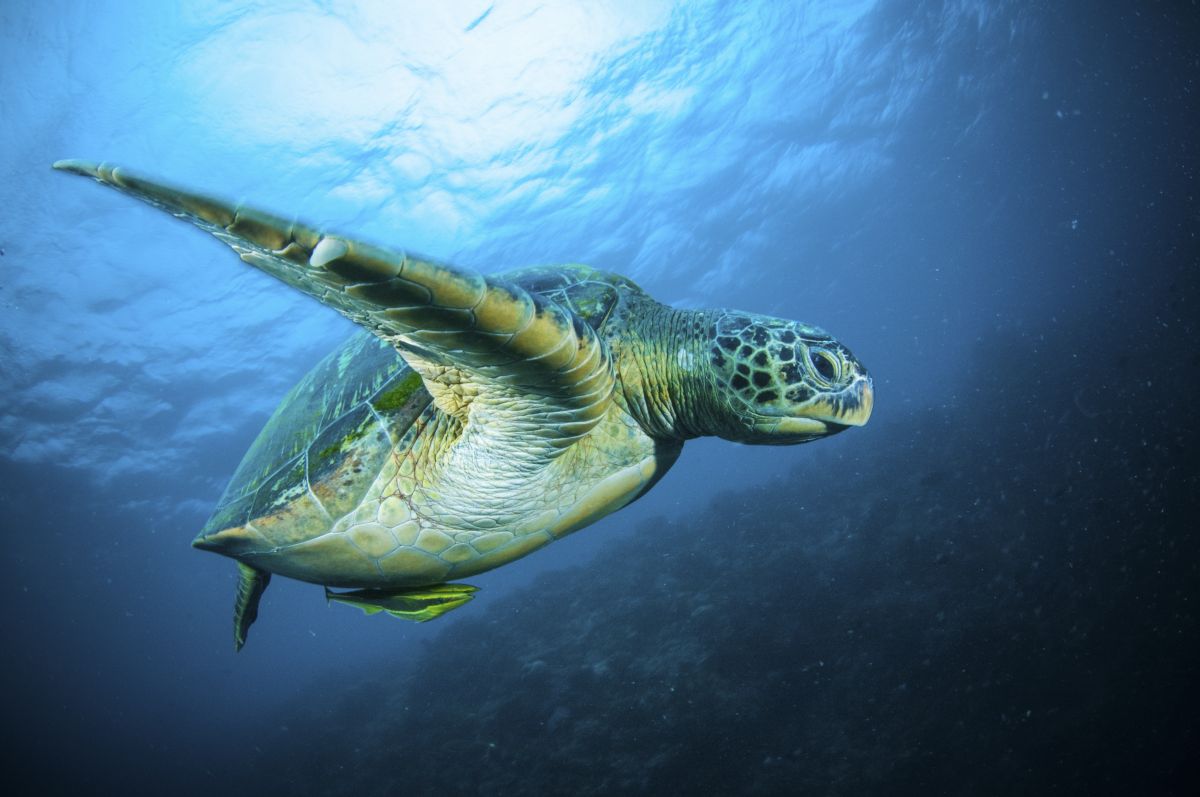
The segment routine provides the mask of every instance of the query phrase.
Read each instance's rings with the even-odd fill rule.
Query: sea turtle
[[[743,443],[790,444],[811,441],[866,422],[873,405],[872,380],[846,347],[815,326],[740,311],[679,309],[659,303],[625,277],[580,265],[530,268],[489,275],[382,248],[175,187],[113,166],[72,160],[54,163],[55,168],[92,177],[191,222],[230,246],[243,260],[341,312],[366,329],[324,358],[288,393],[242,460],[212,516],[192,544],[236,559],[241,575],[235,609],[235,644],[240,650],[272,573],[325,586],[329,598],[419,621],[431,619],[470,600],[474,587],[449,582],[509,563],[630,503],[656,483],[676,460],[686,440],[708,434]]]

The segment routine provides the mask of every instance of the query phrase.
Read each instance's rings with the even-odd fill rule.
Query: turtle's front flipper
[[[327,600],[357,607],[370,616],[384,611],[392,616],[417,622],[423,622],[434,619],[470,601],[478,588],[465,584],[444,583],[430,586],[397,590],[368,589],[338,593],[326,589]]]
[[[608,348],[594,329],[569,309],[507,281],[341,236],[323,233],[302,223],[176,187],[110,164],[72,160],[55,162],[54,168],[90,177],[188,221],[230,246],[244,261],[323,302],[392,344],[421,376],[439,408],[465,422],[474,414],[488,442],[512,431],[524,452],[541,445],[552,458],[588,433],[607,412],[616,381]]]
[[[257,617],[260,599],[270,580],[270,573],[247,565],[239,561],[237,565],[239,570],[239,577],[234,614],[234,628],[235,650],[240,651],[246,640],[248,630]]]

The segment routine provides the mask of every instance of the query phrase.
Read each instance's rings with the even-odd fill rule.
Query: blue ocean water
[[[1197,132],[1200,14],[1194,2],[1113,5],[911,1],[821,3],[2,3],[0,10],[0,516],[5,542],[5,776],[19,793],[571,794],[652,793],[1189,793],[1196,780],[1196,442]],[[581,262],[628,275],[661,300],[688,307],[724,306],[801,319],[833,331],[873,372],[877,397],[871,424],[810,446],[774,448],[695,440],[665,480],[635,505],[522,561],[477,579],[477,600],[437,623],[415,626],[325,605],[318,587],[275,579],[247,647],[235,656],[229,630],[236,573],[230,561],[189,548],[242,454],[285,391],[355,328],[336,314],[246,267],[216,242],[127,198],[49,169],[54,160],[77,157],[121,163],[184,184],[487,272],[531,264]]]

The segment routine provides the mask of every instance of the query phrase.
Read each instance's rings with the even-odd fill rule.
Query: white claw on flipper
[[[323,237],[314,248],[309,259],[309,264],[314,267],[322,267],[329,263],[342,257],[348,252],[348,246],[344,241],[331,237]]]

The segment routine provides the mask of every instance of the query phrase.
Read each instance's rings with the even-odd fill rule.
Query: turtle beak
[[[836,425],[849,426],[864,426],[872,414],[874,396],[872,379],[864,374],[858,377],[845,389],[836,393],[830,394],[818,401],[814,408],[813,417]]]
[[[849,385],[840,391],[823,395],[803,407],[800,414],[780,417],[772,422],[770,432],[776,435],[808,439],[830,436],[853,426],[864,426],[870,418],[873,408],[873,384],[869,375],[861,374]]]
[[[864,374],[854,381],[849,388],[836,396],[837,412],[829,420],[849,426],[862,426],[866,424],[872,414],[874,397],[872,380],[869,376]]]

